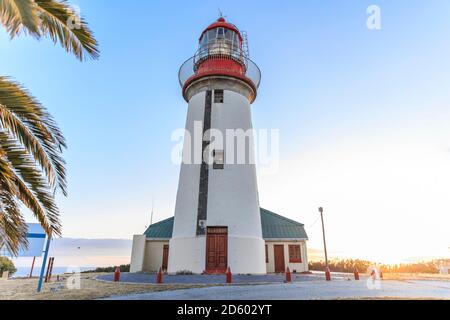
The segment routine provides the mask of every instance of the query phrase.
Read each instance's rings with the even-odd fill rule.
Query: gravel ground
[[[357,281],[347,281],[343,279],[336,279],[330,282],[319,280],[313,276],[307,281],[299,281],[289,284],[268,284],[212,287],[183,290],[128,295],[111,297],[112,300],[179,300],[183,299],[192,300],[293,300],[328,299],[387,299],[392,298],[399,299],[450,299],[450,283],[445,281],[428,281],[420,280],[402,281],[392,280],[380,282],[380,287],[373,289],[368,288],[373,286],[372,282],[368,284],[367,278]]]

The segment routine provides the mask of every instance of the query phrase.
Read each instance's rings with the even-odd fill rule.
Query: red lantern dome
[[[257,66],[248,57],[243,48],[244,42],[244,38],[238,28],[221,17],[215,22],[208,26],[202,33],[199,40],[199,48],[194,57],[190,59],[181,67],[179,75],[184,97],[186,98],[185,94],[190,85],[206,77],[227,77],[236,79],[242,81],[248,85],[254,93],[255,98],[260,79],[260,72]]]
[[[236,33],[238,36],[241,42],[243,41],[242,36],[238,28],[233,24],[226,22],[226,20],[222,17],[220,17],[217,21],[208,26],[203,32],[199,40],[201,41],[201,40],[205,33],[213,29],[219,28],[221,27]]]

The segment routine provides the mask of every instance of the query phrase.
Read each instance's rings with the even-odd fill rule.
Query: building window
[[[224,91],[222,90],[214,90],[214,103],[224,103]]]
[[[265,245],[265,255],[266,263],[269,263],[268,249],[268,245]]]
[[[289,262],[292,263],[302,263],[301,253],[301,249],[300,245],[289,245]]]
[[[214,150],[213,153],[214,162],[213,163],[213,169],[218,170],[220,170],[224,169],[224,151],[222,150]]]

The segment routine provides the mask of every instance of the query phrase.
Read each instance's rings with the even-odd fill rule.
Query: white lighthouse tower
[[[252,130],[251,105],[255,99],[260,81],[260,70],[249,58],[245,36],[233,25],[220,18],[204,30],[199,41],[199,49],[194,56],[183,64],[179,74],[183,97],[189,102],[186,129],[189,134],[185,138],[176,204],[175,215],[168,265],[168,273],[190,271],[194,273],[224,273],[229,266],[233,273],[241,273],[262,274],[266,273],[265,255],[265,245],[262,234],[256,172],[253,156],[253,139],[247,139],[243,151],[235,143],[232,151],[228,146],[232,144],[226,132],[248,132]],[[211,132],[222,133],[223,143],[217,144],[217,136]],[[238,160],[244,152],[244,162]],[[200,129],[200,135],[196,134]]]

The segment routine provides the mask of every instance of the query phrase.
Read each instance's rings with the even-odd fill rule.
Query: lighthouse
[[[244,143],[238,143],[239,137],[231,133],[252,133],[251,106],[256,98],[261,76],[259,68],[249,59],[246,35],[241,32],[238,28],[221,17],[202,32],[199,39],[199,47],[194,56],[186,61],[180,69],[179,78],[183,96],[188,104],[186,127],[186,135],[183,148],[183,161],[181,165],[168,264],[168,272],[172,274],[183,271],[208,274],[223,273],[230,267],[233,273],[244,274],[266,274],[265,244],[262,233],[260,208],[259,203],[253,140],[250,134],[244,134]]]

